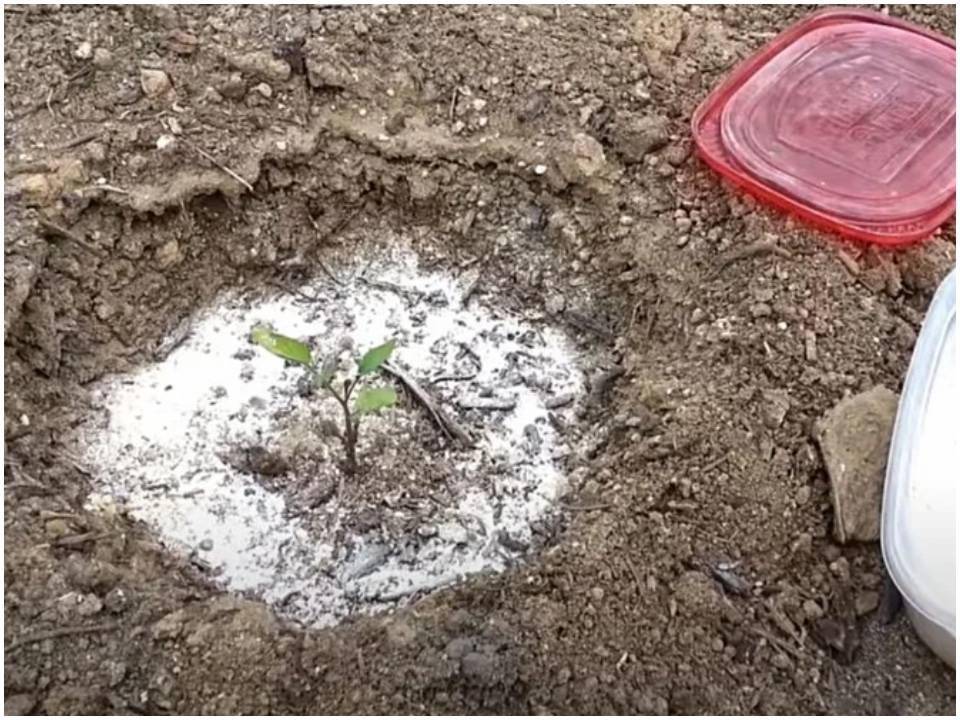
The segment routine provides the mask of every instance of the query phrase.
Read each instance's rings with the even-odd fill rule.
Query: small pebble
[[[93,65],[101,69],[105,69],[110,67],[113,63],[113,56],[111,52],[105,48],[97,47],[93,53]]]
[[[815,620],[823,617],[824,613],[819,604],[812,600],[805,600],[802,607],[804,613],[808,619]]]
[[[772,661],[773,665],[779,669],[784,670],[790,669],[793,664],[787,655],[783,653],[779,653],[773,656]]]
[[[878,592],[871,590],[866,590],[857,595],[855,601],[855,611],[858,616],[863,616],[873,611],[879,606],[880,596]]]
[[[91,43],[85,40],[78,45],[74,52],[75,57],[84,60],[90,59],[93,55],[93,48]]]
[[[565,308],[565,298],[561,295],[555,295],[548,298],[545,304],[547,312],[553,315],[561,314]]]
[[[258,93],[265,98],[271,98],[273,94],[273,89],[269,84],[264,82],[257,85],[252,88],[252,90]]]
[[[214,545],[213,541],[210,539],[203,539],[199,544],[200,549],[204,551],[210,551],[213,549]]]

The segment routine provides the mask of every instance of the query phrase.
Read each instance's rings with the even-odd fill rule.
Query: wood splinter
[[[473,441],[469,434],[450,418],[447,415],[439,405],[414,379],[398,368],[388,363],[384,363],[381,367],[386,372],[394,377],[404,385],[415,399],[427,409],[434,422],[449,439],[457,440],[469,448],[473,445]]]

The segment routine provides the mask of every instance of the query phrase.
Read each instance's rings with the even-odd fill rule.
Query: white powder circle
[[[329,625],[352,613],[382,610],[411,595],[452,583],[472,573],[503,570],[531,540],[531,525],[546,518],[565,485],[558,461],[570,450],[558,428],[574,422],[572,407],[548,409],[559,396],[581,396],[585,380],[565,335],[474,299],[463,303],[466,285],[443,273],[422,271],[412,253],[396,249],[390,257],[355,269],[360,276],[335,284],[325,279],[284,295],[250,303],[234,293],[194,319],[188,338],[164,359],[127,375],[105,378],[92,392],[107,413],[103,423],[80,430],[81,451],[103,489],[90,502],[120,501],[133,516],[151,525],[165,543],[191,553],[214,568],[227,588],[259,596],[292,618],[313,626]],[[261,321],[292,337],[313,338],[325,348],[348,336],[360,351],[394,337],[398,344],[393,361],[420,381],[451,373],[466,362],[464,347],[476,359],[473,378],[428,387],[454,416],[458,406],[493,400],[511,408],[458,413],[477,437],[476,448],[445,451],[462,481],[431,531],[405,539],[401,548],[339,526],[336,497],[326,504],[333,522],[321,530],[292,513],[285,497],[222,459],[231,447],[278,443],[294,421],[310,420],[322,401],[297,395],[298,370],[248,343],[250,328]],[[412,402],[365,423],[360,437],[369,441],[423,409]],[[497,477],[482,477],[493,466]]]

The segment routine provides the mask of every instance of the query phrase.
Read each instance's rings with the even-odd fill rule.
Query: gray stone
[[[663,57],[675,54],[683,38],[684,22],[684,13],[681,7],[669,5],[646,5],[635,8],[631,22],[632,36],[649,62],[659,61]]]
[[[284,60],[276,58],[268,51],[256,51],[244,54],[229,56],[226,59],[229,65],[243,73],[276,82],[283,82],[290,78],[292,71],[290,65]]]
[[[103,603],[97,595],[93,594],[88,594],[80,596],[76,609],[79,616],[92,616],[98,614],[103,608]]]
[[[36,706],[36,698],[30,694],[22,693],[20,694],[6,695],[4,698],[4,716],[24,716],[30,714]]]
[[[445,648],[444,653],[449,659],[460,660],[474,649],[475,643],[474,638],[464,637],[456,637],[451,640]]]
[[[186,614],[184,610],[179,610],[165,616],[153,625],[152,630],[152,634],[155,640],[161,640],[174,638],[180,635],[183,631],[186,618]]]
[[[618,120],[611,134],[611,140],[614,148],[626,163],[640,163],[646,155],[665,146],[669,140],[669,130],[667,121],[664,117],[650,115],[641,117],[625,117]]]
[[[869,391],[844,399],[817,423],[816,435],[831,482],[835,538],[842,543],[853,541],[877,541],[880,531],[881,503],[888,450],[898,404],[898,396],[883,386],[877,386]]]
[[[246,84],[241,73],[233,73],[216,87],[216,91],[223,97],[233,100],[240,100],[245,96],[247,91]]]
[[[123,588],[114,588],[106,594],[103,601],[104,605],[109,612],[116,614],[123,612],[129,604],[129,599]]]
[[[855,601],[855,611],[857,616],[863,616],[875,610],[879,605],[880,601],[880,597],[879,593],[873,590],[865,590],[857,594]]]
[[[561,295],[554,295],[547,298],[545,305],[547,312],[553,315],[558,315],[564,311],[566,305],[565,298]]]
[[[343,89],[353,84],[353,77],[347,67],[338,62],[324,60],[312,58],[307,58],[306,65],[308,83],[314,88],[322,88]]]
[[[164,97],[172,90],[172,83],[168,75],[164,71],[153,69],[142,69],[140,73],[140,81],[143,92],[148,98],[157,99]]]
[[[103,69],[109,69],[114,63],[114,58],[112,53],[106,48],[98,47],[93,51],[93,64],[97,67]]]
[[[779,428],[782,424],[790,407],[791,402],[788,393],[782,390],[768,390],[763,392],[763,397],[762,414],[764,423],[768,428],[773,429]]]
[[[555,158],[556,164],[564,178],[571,183],[581,183],[601,173],[606,168],[606,160],[602,146],[596,139],[584,133],[579,133],[573,137],[570,148],[560,150]]]
[[[116,687],[121,684],[127,675],[128,667],[123,661],[108,661],[106,665],[108,680],[108,684],[111,688]]]

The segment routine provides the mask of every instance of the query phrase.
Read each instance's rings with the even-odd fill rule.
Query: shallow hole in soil
[[[421,269],[413,252],[401,246],[336,269],[337,282],[325,277],[284,294],[229,294],[193,319],[189,334],[164,360],[125,376],[106,378],[93,391],[105,417],[78,437],[102,487],[91,504],[122,503],[131,514],[153,526],[166,543],[212,569],[229,589],[258,596],[291,618],[312,625],[330,625],[352,613],[378,611],[481,571],[500,571],[518,561],[548,535],[554,504],[565,489],[562,465],[576,438],[575,409],[583,393],[584,377],[567,336],[535,316],[521,317],[497,306],[492,295],[463,299],[470,282],[440,271]],[[401,404],[362,423],[358,453],[362,469],[356,477],[346,477],[339,495],[343,448],[326,421],[341,422],[337,402],[310,390],[301,371],[249,343],[249,332],[256,323],[268,323],[280,332],[309,341],[320,355],[349,344],[344,359],[393,337],[398,345],[392,362],[418,381],[475,440],[472,448],[445,438],[426,410],[398,383]]]

